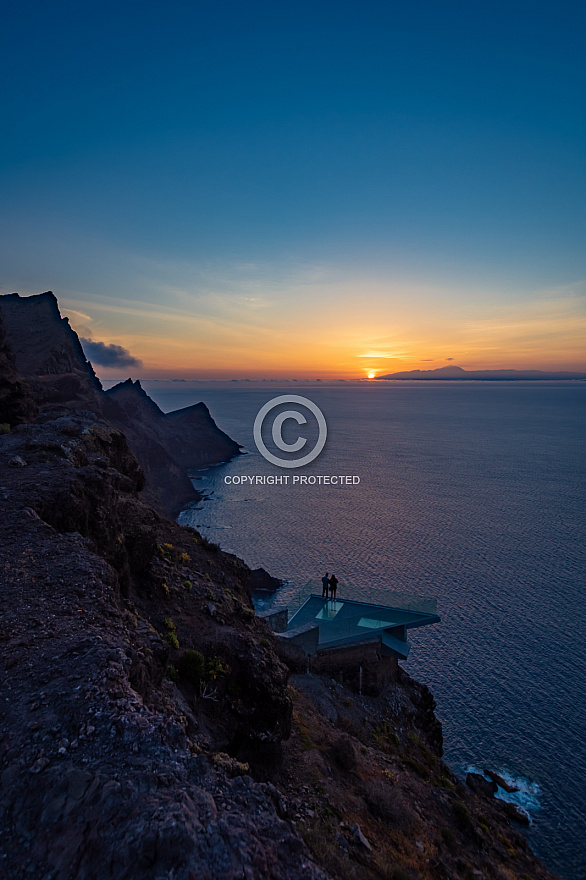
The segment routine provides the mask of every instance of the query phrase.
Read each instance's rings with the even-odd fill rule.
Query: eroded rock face
[[[14,355],[15,368],[28,382],[38,405],[57,403],[83,403],[85,408],[99,409],[99,397],[101,385],[83,352],[76,333],[70,327],[68,319],[61,317],[56,299],[51,291],[35,296],[21,297],[16,293],[0,297],[0,309],[3,315],[6,330]]]
[[[27,382],[17,373],[13,351],[8,341],[4,322],[0,310],[0,425],[14,426],[34,419],[37,412],[37,407],[33,399],[32,394]]]

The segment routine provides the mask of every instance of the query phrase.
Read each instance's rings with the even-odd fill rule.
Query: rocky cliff
[[[13,880],[35,877],[44,880],[237,880],[328,880],[393,880],[550,878],[491,790],[472,792],[441,761],[441,731],[430,692],[403,674],[378,698],[360,696],[318,675],[292,675],[278,656],[274,636],[251,609],[248,567],[194,532],[164,517],[143,501],[144,474],[122,432],[86,406],[79,410],[72,401],[46,406],[43,387],[37,398],[16,371],[13,354],[0,353],[0,389],[10,388],[11,407],[22,408],[10,431],[0,435],[0,872]]]
[[[188,471],[228,460],[239,453],[239,446],[215,425],[206,406],[202,403],[166,414],[162,412],[141,387],[140,382],[129,379],[106,392],[102,411],[110,421],[124,432],[132,449],[136,451],[146,476],[146,497],[151,504],[170,515],[175,514],[189,501],[197,497],[187,475]],[[172,485],[168,475],[173,477]]]
[[[61,318],[57,301],[51,291],[36,296],[22,297],[15,293],[0,297],[0,356],[5,358],[3,386],[0,390],[0,412],[6,412],[0,423],[16,424],[27,420],[37,408],[46,411],[56,406],[87,409],[122,429],[145,474],[145,498],[166,515],[175,515],[189,502],[198,497],[188,476],[188,470],[215,464],[229,459],[239,452],[239,446],[217,427],[203,403],[165,415],[142,389],[139,382],[126,381],[105,393],[67,318]],[[22,386],[15,394],[9,390],[17,375]],[[12,401],[19,401],[20,412],[8,410],[15,405]],[[8,358],[12,372],[9,379]]]
[[[5,325],[0,310],[0,424],[5,431],[12,425],[17,425],[32,420],[37,412],[37,407],[32,396],[31,390],[26,381],[19,374],[16,369],[14,353],[8,342]]]
[[[13,353],[16,371],[27,380],[39,405],[58,403],[83,406],[98,410],[101,385],[83,352],[76,333],[70,327],[68,319],[61,317],[56,298],[51,291],[35,296],[21,297],[16,293],[0,297],[0,311],[4,320],[7,338]]]

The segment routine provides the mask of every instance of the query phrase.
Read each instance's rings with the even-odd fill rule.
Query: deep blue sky
[[[357,337],[348,332],[344,350],[330,353],[343,371],[357,349],[382,349],[402,367],[430,355],[438,362],[455,352],[460,363],[513,365],[516,339],[524,339],[527,367],[543,363],[580,365],[576,335],[564,342],[562,326],[584,328],[585,231],[585,7],[580,3],[360,2],[213,2],[187,3],[23,3],[4,10],[2,28],[0,292],[54,290],[87,333],[136,348],[146,365],[164,365],[164,341],[175,337],[172,326],[157,331],[161,308],[197,321],[216,347],[246,349],[225,327],[234,320],[267,339],[290,319],[291,298],[324,336],[333,308],[341,315],[337,338],[356,323],[355,302],[365,302],[368,316]],[[524,308],[533,322],[558,321],[558,334],[548,342],[535,326],[516,336]],[[485,331],[507,325],[497,357]],[[301,328],[295,325],[281,350],[295,349]],[[452,321],[465,321],[454,337],[447,332],[446,307]],[[417,309],[402,310],[416,298],[424,325],[418,336]],[[208,355],[185,366],[213,370]],[[428,322],[435,307],[438,327],[435,343]]]

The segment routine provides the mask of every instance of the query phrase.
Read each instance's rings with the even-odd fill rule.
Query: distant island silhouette
[[[519,380],[567,380],[586,379],[586,372],[524,370],[513,370],[513,369],[469,371],[457,366],[452,365],[429,370],[416,370],[392,373],[375,377],[380,380],[482,380],[486,381]]]

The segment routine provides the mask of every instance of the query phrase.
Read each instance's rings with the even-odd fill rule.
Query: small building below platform
[[[399,659],[408,657],[410,646],[407,637],[407,630],[439,622],[440,618],[436,613],[373,604],[347,599],[328,599],[312,594],[286,624],[283,609],[262,614],[276,634],[280,656],[291,668],[300,671],[308,668],[316,673],[329,675],[363,693],[377,693],[396,676]]]

